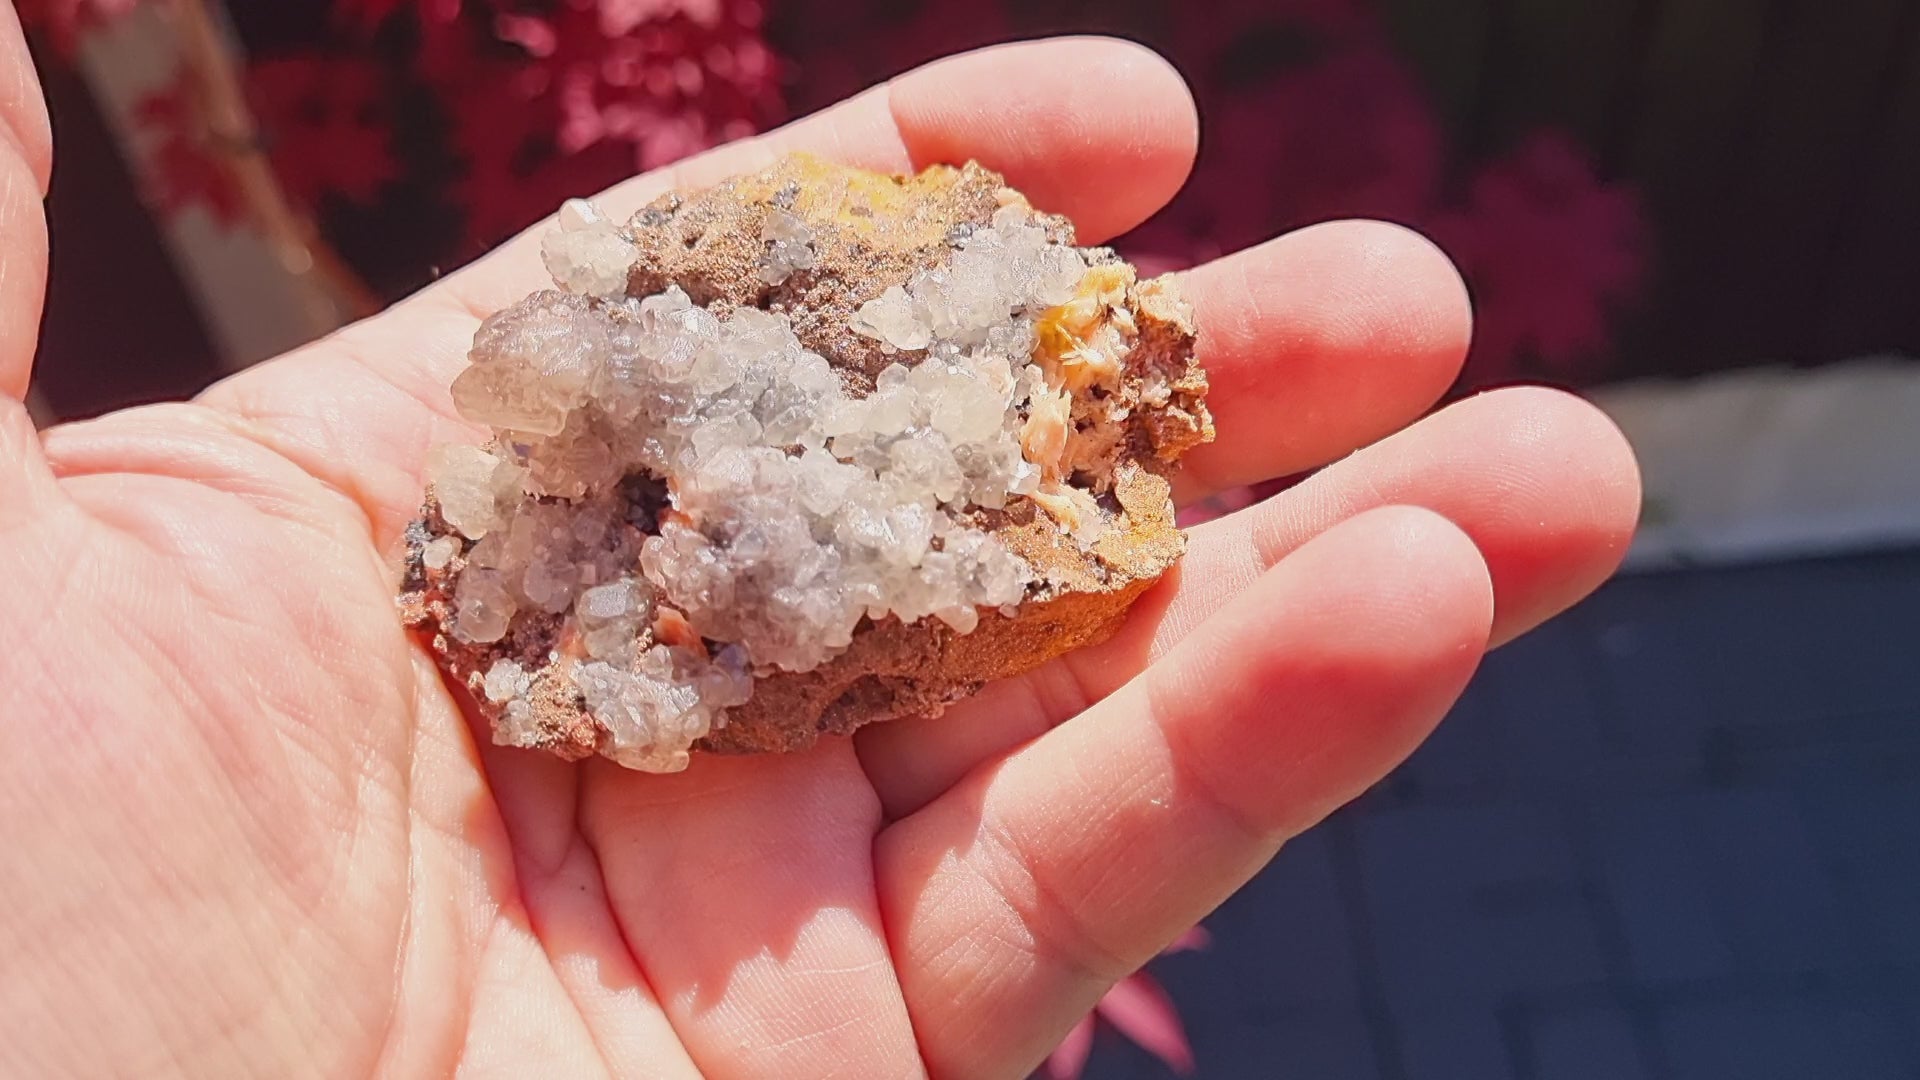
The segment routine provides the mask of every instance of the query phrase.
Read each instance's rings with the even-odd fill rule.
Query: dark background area
[[[1920,309],[1911,301],[1920,266],[1920,11],[1909,0],[1612,0],[1464,0],[1452,3],[1382,0],[1398,45],[1419,69],[1448,123],[1466,145],[1486,154],[1540,122],[1565,127],[1594,151],[1602,177],[1629,180],[1642,195],[1659,248],[1643,311],[1629,321],[1617,349],[1616,374],[1682,374],[1759,361],[1825,362],[1886,351],[1913,352],[1920,341]]]

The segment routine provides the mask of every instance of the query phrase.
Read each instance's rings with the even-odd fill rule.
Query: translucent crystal
[[[423,566],[431,570],[443,570],[460,551],[459,541],[452,537],[440,537],[425,544],[422,549],[421,559]]]
[[[932,341],[928,314],[901,285],[890,286],[880,297],[863,304],[850,324],[856,332],[881,340],[895,349],[916,350],[926,348]]]
[[[549,230],[542,238],[543,261],[556,284],[570,293],[610,299],[625,294],[631,270],[639,255],[638,249],[623,237],[616,226],[586,200],[574,199],[563,205],[555,228]]]
[[[497,572],[477,567],[462,574],[456,591],[457,613],[454,625],[455,636],[470,643],[490,643],[504,637],[518,605]]]
[[[429,455],[428,468],[444,519],[459,532],[472,539],[480,538],[509,521],[516,493],[509,490],[518,471],[500,457],[481,448],[461,445],[436,447]]]
[[[761,279],[769,284],[780,285],[795,271],[810,269],[815,265],[811,231],[800,217],[784,209],[775,208],[769,212],[762,233],[762,240],[769,246],[760,270]]]
[[[644,652],[630,671],[598,661],[582,665],[573,678],[591,714],[609,730],[613,747],[609,757],[630,768],[656,772],[679,771],[687,766],[690,746],[723,720],[724,710],[746,702],[751,690],[751,676],[739,654],[724,651],[713,662],[695,660],[685,651],[658,645]]]
[[[531,677],[518,662],[510,659],[502,659],[495,662],[484,677],[483,694],[489,701],[497,704],[506,702],[526,694],[531,685]]]
[[[500,707],[501,738],[530,744],[539,737],[528,695],[535,679],[567,679],[603,731],[602,750],[625,765],[661,772],[684,767],[689,749],[750,696],[754,669],[810,670],[840,654],[866,619],[937,620],[962,635],[976,629],[983,609],[1009,611],[1024,598],[1034,572],[971,515],[1032,493],[1091,537],[1101,515],[1090,496],[1066,494],[1057,481],[1068,401],[1033,364],[1041,314],[1073,299],[1089,268],[1078,250],[1051,242],[1025,209],[1010,207],[964,237],[946,265],[924,271],[863,304],[850,325],[897,356],[865,395],[850,393],[828,360],[803,348],[785,314],[746,308],[710,312],[677,287],[644,298],[625,295],[636,252],[617,227],[585,203],[568,203],[542,249],[560,291],[538,292],[485,321],[453,394],[461,414],[498,432],[490,446],[437,450],[427,470],[444,520],[473,543],[454,589],[452,635],[466,643],[523,642],[514,620],[522,614],[552,629],[556,662],[533,673],[506,659],[484,672],[482,693]],[[800,217],[776,207],[765,218],[762,280],[776,284],[814,265],[814,238]],[[460,547],[451,540],[422,556],[448,566]]]

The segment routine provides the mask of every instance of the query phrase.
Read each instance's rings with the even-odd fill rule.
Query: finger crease
[[[1032,956],[1043,964],[1050,961],[1091,984],[1102,985],[1113,983],[1135,970],[1139,965],[1098,940],[1088,923],[1058,890],[1037,871],[1038,862],[1026,854],[1022,846],[1007,829],[989,817],[982,820],[982,834],[1002,856],[996,861],[1025,880],[1031,900],[1025,907],[1016,899],[1016,891],[998,882],[989,881],[1026,932]]]

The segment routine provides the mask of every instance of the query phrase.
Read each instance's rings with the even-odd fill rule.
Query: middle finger
[[[1184,503],[1222,489],[1313,469],[1395,432],[1424,413],[1457,377],[1471,337],[1471,310],[1463,282],[1447,256],[1416,232],[1383,222],[1353,220],[1311,226],[1189,271],[1181,277],[1200,332],[1196,350],[1211,382],[1208,404],[1215,418],[1219,441],[1193,450],[1183,462],[1177,495]]]
[[[1485,560],[1495,596],[1494,644],[1514,637],[1573,603],[1610,574],[1623,555],[1639,511],[1639,486],[1631,451],[1613,424],[1595,408],[1567,394],[1535,388],[1517,388],[1470,398],[1340,462],[1277,497],[1192,531],[1189,553],[1170,580],[1146,594],[1115,638],[996,684],[937,718],[898,720],[862,730],[855,739],[863,764],[891,819],[898,819],[930,801],[971,771],[1034,738],[1121,686],[1287,553],[1345,519],[1384,505],[1412,505],[1438,512],[1468,533]]]

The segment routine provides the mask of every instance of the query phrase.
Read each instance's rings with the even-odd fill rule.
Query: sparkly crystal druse
[[[428,461],[429,504],[411,533],[403,604],[490,718],[497,741],[576,755],[595,751],[636,770],[674,771],[768,680],[822,669],[877,625],[939,624],[925,649],[1020,620],[1022,607],[1071,590],[1070,575],[1009,546],[1008,522],[1038,523],[1096,570],[1103,537],[1117,551],[1138,527],[1112,493],[1118,476],[1149,463],[1162,473],[1187,445],[1211,436],[1191,355],[1141,349],[1140,298],[1185,319],[1170,289],[1141,282],[1109,253],[1073,247],[1063,221],[1038,214],[1007,188],[889,283],[845,269],[885,263],[887,213],[913,214],[911,204],[861,197],[862,185],[905,183],[810,162],[786,163],[786,183],[696,226],[673,220],[678,198],[621,225],[580,201],[563,207],[541,250],[557,289],[535,293],[485,321],[451,393],[460,414],[496,433],[485,446],[441,446]],[[671,252],[747,248],[714,230],[750,230],[754,282],[715,287],[716,268],[682,261],[679,281],[651,273],[647,228],[669,236]],[[808,297],[837,297],[840,336],[823,333]],[[928,187],[934,201],[968,189],[959,181]],[[869,296],[847,296],[853,277]]]

